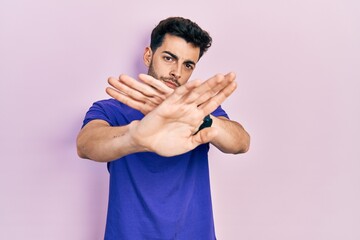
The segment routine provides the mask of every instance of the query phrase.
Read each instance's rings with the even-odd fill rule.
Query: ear
[[[152,51],[150,47],[146,47],[144,52],[143,61],[144,59],[144,64],[148,67],[150,67],[152,56]]]

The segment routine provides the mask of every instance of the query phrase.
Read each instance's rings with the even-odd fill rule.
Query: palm
[[[235,77],[234,75],[226,76],[221,77],[217,76],[200,85],[200,82],[192,82],[180,87],[163,102],[157,107],[143,118],[132,130],[133,136],[136,136],[140,144],[147,147],[149,150],[164,156],[170,156],[182,154],[193,149],[197,146],[211,140],[207,135],[211,135],[212,129],[207,129],[198,133],[200,134],[192,135],[195,133],[205,116],[213,111],[235,90],[236,85],[232,83]]]
[[[192,150],[197,146],[193,139],[193,135],[202,119],[201,115],[196,119],[193,115],[194,111],[189,106],[187,110],[182,109],[181,112],[176,106],[168,107],[166,101],[157,108],[146,116],[137,127],[136,130],[144,143],[142,143],[150,148],[153,151],[165,156],[177,155]]]

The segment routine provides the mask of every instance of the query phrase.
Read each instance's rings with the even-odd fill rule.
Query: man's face
[[[192,44],[187,42],[183,39],[179,37],[167,34],[164,37],[162,45],[157,48],[153,53],[149,47],[145,49],[144,60],[145,64],[149,67],[148,74],[155,78],[164,82],[168,86],[174,89],[175,88],[186,83],[189,79],[194,69],[196,64],[199,59],[200,48],[196,47]]]

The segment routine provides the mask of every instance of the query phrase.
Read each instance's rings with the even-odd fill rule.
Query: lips
[[[169,87],[173,89],[177,88],[178,86],[179,88],[179,84],[175,81],[171,79],[162,79],[163,82]]]
[[[170,81],[164,81],[165,84],[169,87],[173,89],[177,88],[177,85],[174,83]]]

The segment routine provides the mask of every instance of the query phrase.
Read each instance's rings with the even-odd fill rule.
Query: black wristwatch
[[[204,117],[203,122],[200,126],[198,130],[196,131],[194,135],[198,133],[201,130],[208,127],[211,127],[212,123],[212,119],[211,119],[210,115],[208,115]]]

